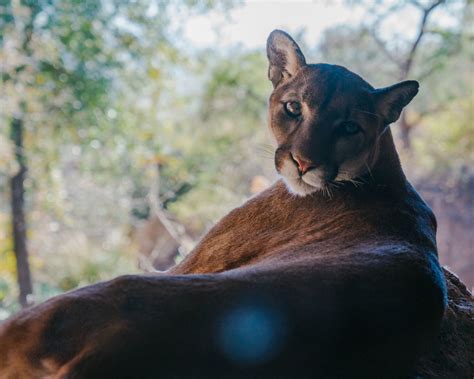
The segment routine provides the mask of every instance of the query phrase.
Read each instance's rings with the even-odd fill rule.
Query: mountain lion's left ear
[[[274,88],[292,76],[296,74],[299,69],[306,64],[305,58],[298,45],[286,32],[279,30],[274,30],[269,36],[267,40],[267,55],[269,62],[268,78],[272,81]]]
[[[397,121],[403,109],[414,97],[418,93],[419,85],[417,81],[410,80],[401,82],[392,86],[374,90],[373,93],[375,95],[376,111],[380,116],[382,116],[386,125],[390,124]]]

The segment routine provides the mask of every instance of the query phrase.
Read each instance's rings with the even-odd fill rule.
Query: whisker
[[[267,159],[271,161],[275,160],[274,159],[274,156],[272,155],[267,154],[263,153],[257,153],[256,155],[258,158]]]
[[[353,179],[348,180],[357,188],[359,189],[363,183],[364,182],[359,181],[361,180]]]
[[[329,186],[328,189],[328,191],[330,199],[334,198],[333,197],[333,194],[331,190],[331,186]]]
[[[255,150],[256,154],[259,158],[271,159],[272,161],[274,158],[274,149],[271,145],[265,144],[260,144],[255,146]]]
[[[271,152],[273,154],[275,150],[275,147],[270,144],[260,143],[262,144],[259,144],[255,145],[255,149],[257,150]]]
[[[374,180],[374,178],[370,169],[369,164],[368,166],[367,161],[364,161],[365,165],[372,180]]]
[[[261,153],[269,154],[274,155],[275,153],[274,151],[269,149],[263,148],[256,148],[255,151],[257,151]]]

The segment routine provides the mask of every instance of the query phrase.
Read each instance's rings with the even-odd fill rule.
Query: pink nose
[[[303,175],[310,170],[316,168],[316,166],[312,163],[308,161],[303,160],[302,158],[297,155],[293,155],[292,153],[292,157],[297,164],[300,174]]]

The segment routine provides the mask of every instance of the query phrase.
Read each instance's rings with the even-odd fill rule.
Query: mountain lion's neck
[[[400,163],[399,157],[395,147],[391,131],[392,130],[388,129],[380,137],[377,150],[372,159],[370,172],[366,176],[367,181],[382,186],[386,186],[394,190],[403,189],[405,188],[406,178]]]
[[[333,188],[331,192],[319,191],[304,197],[294,196],[282,180],[277,181],[274,185],[248,201],[225,216],[201,241],[185,261],[170,272],[178,274],[189,273],[219,272],[252,263],[256,259],[268,256],[295,243],[306,244],[330,240],[334,247],[336,238],[354,241],[373,232],[360,233],[361,230],[373,231],[374,224],[363,224],[363,218],[355,214],[365,214],[368,210],[377,212],[377,207],[384,198],[392,205],[394,197],[402,197],[405,190],[405,179],[389,129],[380,139],[378,153],[374,155],[371,172],[367,178],[361,178],[362,186],[347,183]],[[354,218],[359,220],[358,226],[354,227]]]

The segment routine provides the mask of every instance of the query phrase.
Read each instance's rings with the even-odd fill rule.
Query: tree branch
[[[385,43],[378,36],[376,30],[370,29],[369,28],[369,32],[371,36],[378,46],[386,56],[388,58],[401,70],[403,69],[402,63],[389,51]]]
[[[400,78],[402,80],[406,79],[412,67],[415,55],[426,30],[425,29],[428,19],[431,13],[434,9],[446,1],[444,0],[437,0],[428,7],[426,8],[422,7],[416,0],[411,3],[422,9],[423,13],[421,21],[419,25],[417,36],[414,41],[405,61],[405,62],[401,71]]]

